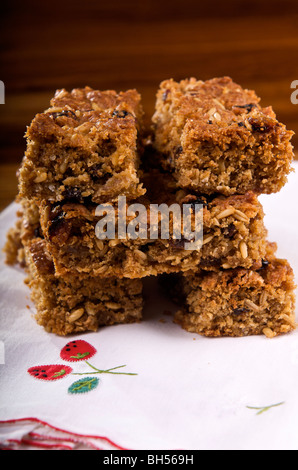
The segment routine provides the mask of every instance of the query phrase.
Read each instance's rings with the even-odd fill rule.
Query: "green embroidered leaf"
[[[88,352],[86,352],[82,354],[80,353],[79,353],[75,356],[70,356],[71,359],[75,359],[79,360],[83,359],[88,356],[90,356],[90,353]]]
[[[99,379],[97,378],[86,377],[75,382],[68,388],[68,392],[72,394],[83,393],[89,392],[97,387],[99,383]]]
[[[62,370],[55,373],[52,377],[53,379],[56,378],[57,378],[66,374],[66,370],[64,369],[63,369]]]

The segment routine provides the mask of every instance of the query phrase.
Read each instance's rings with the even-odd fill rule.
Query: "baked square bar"
[[[260,101],[254,91],[243,89],[227,76],[206,81],[198,81],[194,78],[177,82],[171,79],[162,82],[157,93],[156,110],[152,119],[154,126],[154,146],[161,154],[161,163],[163,167],[172,170],[179,186],[207,194],[220,193],[227,195],[236,194],[243,194],[250,190],[255,192],[268,194],[278,192],[284,185],[291,170],[291,163],[293,159],[293,148],[290,142],[294,132],[286,130],[285,125],[277,121],[276,116],[271,107],[261,108]]]
[[[122,323],[131,323],[140,321],[142,317],[143,300],[142,295],[142,283],[138,280],[121,280],[114,278],[99,279],[91,276],[79,276],[66,275],[58,280],[54,273],[54,266],[42,240],[38,239],[25,246],[27,269],[29,273],[28,283],[31,290],[31,294],[37,310],[36,321],[49,332],[59,335],[65,335],[88,331],[96,331],[99,327]]]
[[[181,191],[168,196],[168,204],[177,203],[180,207],[185,203],[191,205],[203,204],[203,247],[199,250],[185,250],[185,239],[174,239],[170,230],[170,239],[151,239],[148,230],[148,238],[130,239],[128,235],[124,239],[98,240],[95,227],[100,219],[96,214],[96,209],[93,205],[73,204],[58,204],[50,205],[43,202],[35,211],[31,203],[24,208],[24,232],[23,237],[28,238],[26,231],[42,237],[46,240],[48,250],[53,258],[57,275],[61,276],[69,272],[76,274],[85,273],[103,277],[112,276],[131,278],[139,278],[166,273],[194,271],[200,268],[210,270],[235,268],[239,266],[256,269],[261,266],[266,253],[266,245],[267,231],[264,226],[264,215],[262,206],[253,192],[238,196],[208,198],[186,195]],[[150,202],[140,199],[147,211],[146,220],[150,219]],[[116,222],[118,218],[118,207],[115,206]],[[127,215],[127,222],[131,220]],[[128,205],[125,210],[128,214]]]
[[[119,195],[124,195],[128,198],[133,199],[143,194],[144,190],[139,179],[139,165],[140,161],[143,111],[140,96],[136,90],[129,90],[118,94],[114,91],[97,91],[88,87],[81,89],[75,89],[69,92],[63,89],[57,91],[50,103],[51,107],[35,117],[27,130],[27,148],[19,174],[19,198],[53,201],[69,200],[77,202],[89,198],[96,203],[114,199]]]
[[[261,269],[256,271],[241,269],[228,270],[208,273],[204,272],[193,275],[182,276],[176,286],[184,300],[184,306],[175,314],[175,322],[187,331],[210,337],[227,336],[243,336],[264,334],[270,338],[290,331],[296,328],[295,317],[295,290],[294,277],[292,269],[287,261],[268,256],[266,261]]]
[[[18,264],[27,272],[28,276],[26,282],[31,290],[31,296],[36,308],[35,319],[46,331],[61,335],[90,331],[96,331],[99,327],[122,323],[131,323],[141,321],[143,307],[142,282],[138,280],[107,278],[97,278],[93,276],[78,276],[66,274],[62,277],[56,278],[54,265],[51,257],[46,248],[45,241],[37,237],[32,239],[33,233],[22,226],[23,220],[20,216],[15,227],[9,233],[5,249],[7,263],[11,265]],[[34,217],[33,211],[30,217]]]

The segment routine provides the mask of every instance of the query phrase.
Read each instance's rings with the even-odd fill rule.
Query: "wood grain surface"
[[[137,88],[142,95],[144,108],[149,122],[154,109],[156,90],[161,80],[168,78],[180,79],[192,76],[204,79],[228,75],[244,87],[255,89],[264,106],[272,105],[279,119],[298,134],[298,106],[291,103],[291,83],[298,78],[298,0],[251,0],[247,2],[233,0],[206,2],[197,0],[171,1],[153,0],[131,1],[59,1],[43,2],[34,0],[25,2],[10,0],[1,3],[0,36],[1,53],[0,58],[1,69],[0,76],[6,87],[6,103],[0,106],[0,211],[12,200],[17,190],[15,173],[25,150],[24,131],[36,113],[48,107],[48,102],[57,88],[71,88],[88,85],[98,89],[115,89],[119,91],[130,88]],[[298,147],[298,137],[294,137],[293,144]]]

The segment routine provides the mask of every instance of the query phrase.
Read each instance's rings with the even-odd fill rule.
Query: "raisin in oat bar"
[[[175,315],[175,322],[187,331],[205,336],[215,337],[222,336],[243,336],[264,334],[269,338],[291,331],[296,328],[295,317],[295,288],[293,271],[288,262],[271,256],[263,263],[263,267],[258,270],[237,269],[207,273],[203,271],[197,274],[182,276],[176,283],[176,291],[180,291],[178,295],[184,299],[183,306]]]
[[[277,120],[274,112],[271,107],[262,108],[254,91],[243,89],[227,77],[205,81],[198,81],[194,78],[177,82],[170,80],[163,81],[157,93],[156,108],[153,118],[154,137],[154,146],[161,154],[161,164],[167,169],[173,171],[179,186],[207,194],[220,193],[227,195],[236,194],[243,194],[250,190],[259,194],[264,193],[268,194],[278,192],[284,185],[291,170],[291,163],[293,159],[293,147],[290,143],[293,133]]]
[[[91,276],[80,276],[66,275],[58,279],[55,275],[53,263],[49,254],[46,249],[44,240],[37,239],[27,243],[25,247],[25,256],[27,269],[29,274],[28,283],[31,290],[31,296],[36,308],[36,321],[48,331],[60,335],[65,335],[88,331],[97,331],[100,326],[107,326],[115,324],[139,322],[142,317],[143,300],[142,295],[142,284],[140,280],[136,280],[109,278],[101,279]]]
[[[145,193],[139,178],[139,168],[141,147],[140,143],[143,130],[142,118],[143,114],[140,95],[133,89],[118,94],[114,91],[97,91],[87,87],[82,89],[75,89],[70,92],[58,90],[51,102],[51,107],[35,117],[27,130],[27,148],[19,174],[19,198],[45,200],[53,202],[64,200],[82,202],[86,197],[97,203],[107,200],[112,200],[120,194],[132,199]]]
[[[99,220],[94,205],[62,203],[51,205],[43,202],[39,207],[40,217],[35,212],[30,203],[24,211],[24,228],[43,237],[46,241],[48,250],[53,258],[57,274],[61,276],[68,272],[77,273],[90,273],[101,277],[112,276],[131,278],[139,278],[166,273],[194,271],[200,267],[210,270],[235,268],[239,266],[256,269],[261,266],[265,255],[267,231],[264,226],[264,215],[262,206],[253,192],[243,195],[226,197],[220,196],[211,198],[186,195],[181,191],[167,199],[168,204],[174,203],[194,205],[203,204],[203,247],[199,250],[185,250],[185,239],[174,239],[170,230],[170,239],[156,239],[144,238],[130,239],[127,235],[125,239],[99,240],[96,235],[96,225]],[[147,212],[146,218],[149,220],[150,203],[140,199],[145,205]],[[116,223],[118,218],[118,209],[115,205]],[[170,226],[174,215],[170,214]],[[127,222],[132,220],[127,215]]]

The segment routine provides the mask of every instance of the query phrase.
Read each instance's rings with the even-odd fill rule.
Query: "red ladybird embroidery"
[[[71,362],[73,362],[85,360],[85,361],[89,359],[95,355],[97,351],[92,345],[87,342],[83,340],[75,340],[66,344],[66,346],[61,350],[60,355],[61,359]]]
[[[44,365],[40,366],[35,366],[28,369],[28,373],[32,376],[37,379],[48,381],[51,381],[60,379],[64,377],[72,372],[72,368],[68,366],[62,365]]]

